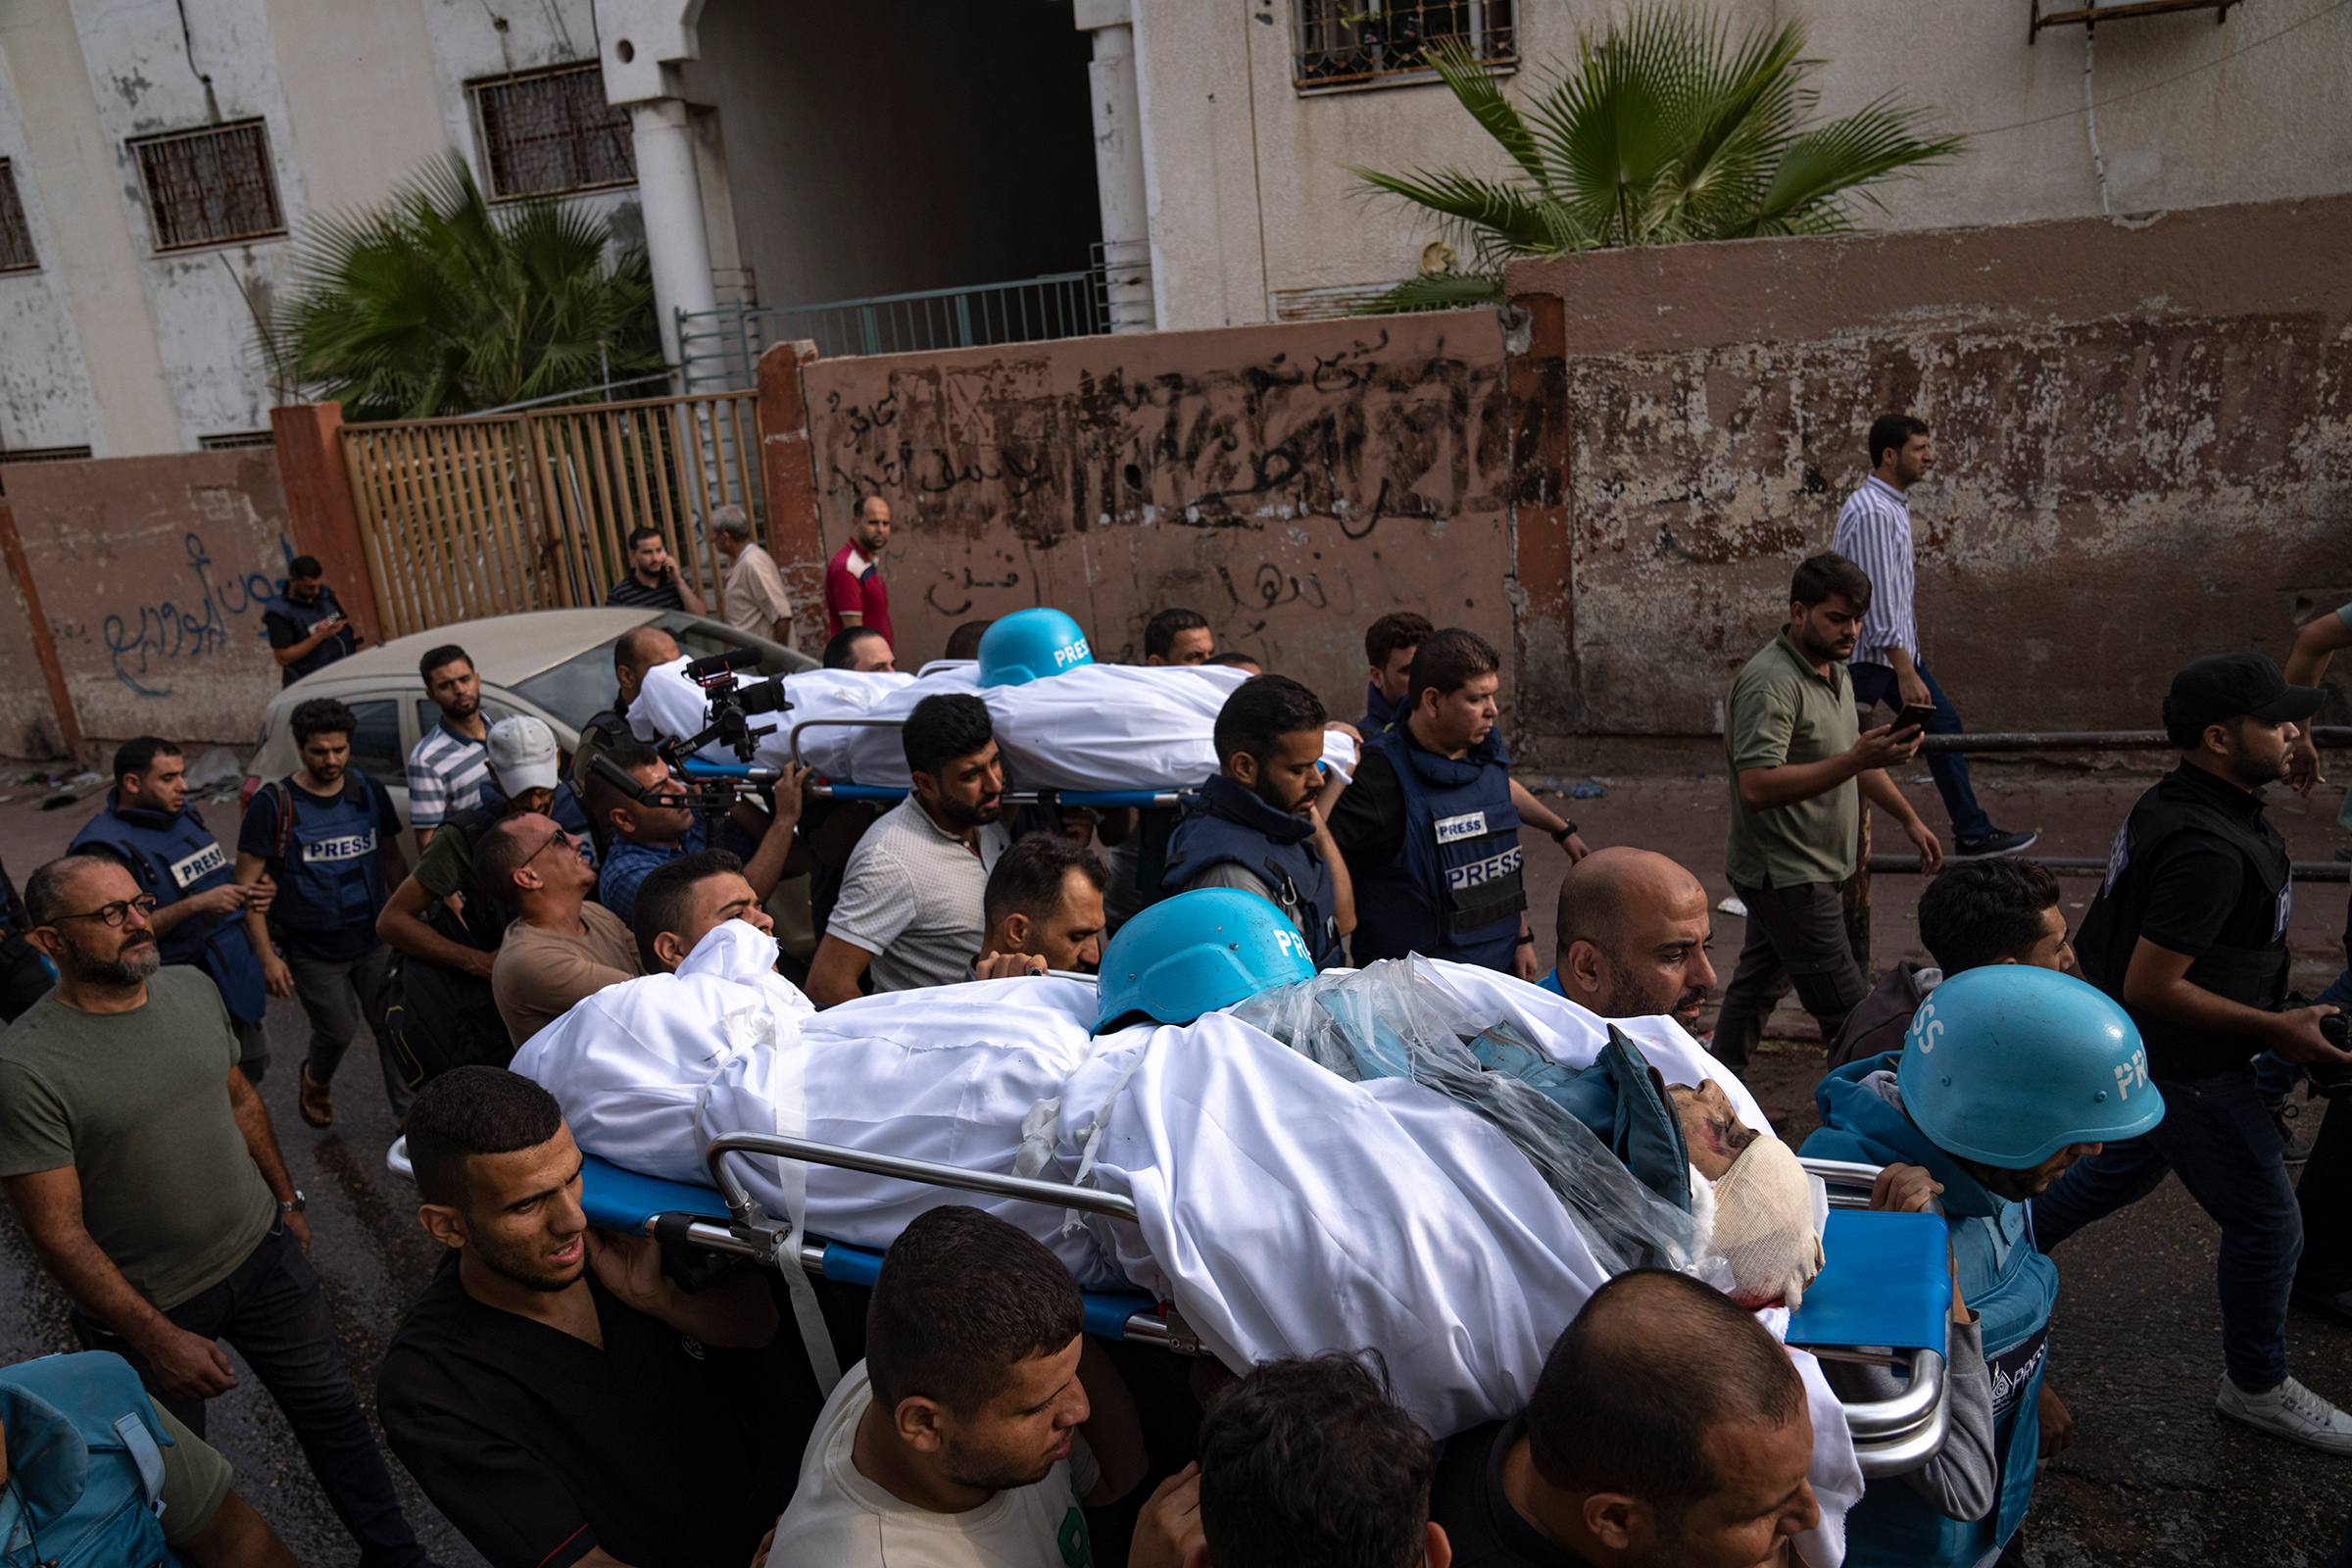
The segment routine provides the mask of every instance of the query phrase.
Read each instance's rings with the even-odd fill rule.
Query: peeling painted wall
[[[2197,209],[2132,224],[2092,220],[1871,238],[1757,241],[1577,257],[1512,268],[1513,297],[1540,304],[1529,359],[1553,366],[1567,431],[1564,485],[1573,583],[1572,683],[1535,719],[1538,732],[1713,734],[1732,673],[1785,619],[1788,572],[1805,554],[1828,548],[1839,504],[1866,474],[1865,430],[1875,414],[1907,409],[1933,425],[1937,466],[1913,495],[1920,620],[1928,662],[1974,729],[2152,728],[2173,670],[2196,654],[2251,648],[2284,659],[2296,622],[2352,598],[2352,197],[2306,202]]]
[[[291,531],[273,451],[266,449],[0,466],[0,477],[83,731],[92,741],[118,741],[152,732],[189,743],[252,745],[264,708],[282,685],[262,627],[261,602],[282,584]],[[32,739],[55,732],[55,718],[36,664],[27,657],[0,689],[0,751],[39,755]]]
[[[1087,628],[1099,659],[1141,662],[1144,622],[1162,607],[1187,605],[1209,618],[1219,642],[1313,686],[1342,717],[1360,711],[1363,628],[1389,609],[1417,608],[1441,625],[1466,624],[1507,651],[1511,628],[1504,587],[1512,566],[1503,506],[1509,467],[1501,337],[1492,311],[1077,341],[942,354],[814,362],[803,368],[826,550],[840,548],[854,499],[878,493],[891,503],[897,525],[884,562],[904,668],[938,656],[956,624],[1044,603],[1068,611]]]

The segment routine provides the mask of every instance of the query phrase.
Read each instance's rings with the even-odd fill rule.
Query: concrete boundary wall
[[[1875,414],[1905,409],[1933,424],[1937,469],[1913,495],[1926,658],[1977,729],[2150,728],[2173,669],[2198,653],[2253,648],[2283,659],[2296,622],[2352,599],[2352,417],[2344,377],[2352,343],[2352,197],[1967,230],[1684,246],[1514,264],[1507,278],[1521,320],[1512,376],[1532,407],[1517,427],[1550,436],[1523,444],[1514,482],[1523,535],[1538,514],[1566,530],[1569,615],[1533,630],[1561,665],[1525,715],[1535,734],[1715,734],[1731,675],[1784,618],[1789,568],[1831,540],[1838,505],[1867,473],[1864,432]]]

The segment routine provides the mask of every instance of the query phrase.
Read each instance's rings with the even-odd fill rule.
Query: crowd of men
[[[649,624],[613,642],[614,698],[569,754],[536,717],[487,718],[474,661],[456,643],[427,650],[417,674],[439,717],[407,759],[408,819],[351,758],[356,715],[332,697],[292,709],[296,769],[253,791],[228,845],[190,801],[181,748],[152,736],[117,748],[106,802],[61,857],[24,880],[0,972],[0,1184],[91,1356],[0,1373],[8,1460],[23,1472],[46,1421],[118,1437],[105,1485],[145,1492],[144,1531],[204,1565],[291,1561],[204,1441],[206,1400],[236,1385],[229,1345],[276,1399],[366,1565],[423,1562],[349,1374],[260,1082],[270,997],[296,998],[309,1024],[296,1105],[311,1127],[333,1124],[335,1074],[365,1026],[415,1170],[420,1222],[447,1256],[387,1353],[374,1396],[394,1451],[444,1514],[497,1566],[784,1564],[1551,1565],[1786,1563],[1818,1520],[1804,1386],[1757,1317],[1689,1276],[1638,1268],[1595,1292],[1553,1348],[1524,1411],[1464,1433],[1424,1433],[1396,1403],[1378,1345],[1255,1366],[1193,1368],[1086,1335],[1079,1288],[1044,1245],[977,1208],[934,1207],[906,1227],[868,1291],[819,1282],[824,1328],[847,1374],[827,1393],[793,1322],[808,1307],[769,1272],[590,1226],[581,1205],[581,1154],[554,1098],[504,1065],[537,1032],[606,986],[677,969],[729,920],[775,935],[779,969],[822,1008],[874,993],[1096,968],[1118,932],[1168,897],[1218,888],[1268,900],[1319,968],[1423,954],[1516,975],[1608,1019],[1670,1015],[1694,1032],[1715,984],[1709,895],[1688,866],[1630,844],[1597,848],[1516,780],[1497,722],[1500,658],[1477,633],[1398,610],[1366,627],[1364,711],[1348,723],[1301,682],[1217,645],[1206,616],[1170,607],[1143,627],[1145,666],[1244,665],[1213,725],[1217,769],[1173,808],[1013,808],[987,703],[957,692],[925,697],[900,730],[911,789],[890,808],[809,795],[796,766],[757,797],[711,810],[625,715],[676,640]],[[2352,1120],[2298,1141],[2281,1113],[2301,1075],[2324,1097],[2352,1087],[2340,1021],[2352,969],[2313,1004],[2288,993],[2289,859],[2260,792],[2319,780],[2308,728],[2328,658],[2352,642],[2352,605],[2302,629],[2287,668],[2244,653],[2196,660],[2176,675],[2161,717],[2180,761],[2130,812],[2085,917],[2070,931],[2055,877],[1984,813],[1957,754],[1930,753],[1951,850],[1888,775],[1961,723],[1920,642],[1907,495],[1935,461],[1926,425],[1891,415],[1869,431],[1872,475],[1790,583],[1784,623],[1727,694],[1728,874],[1746,924],[1705,1046],[1737,1069],[1791,990],[1829,1048],[1809,1152],[1884,1165],[1872,1207],[1943,1213],[1953,1249],[1951,1438],[1923,1470],[1873,1484],[1846,1522],[1851,1563],[2019,1563],[2037,1459],[2073,1441],[2049,1369],[2061,1242],[2177,1175],[2221,1228],[2222,1415],[2325,1452],[2352,1456],[2352,1417],[2286,1373],[2289,1299],[2352,1320]],[[1842,906],[1866,805],[1888,815],[1920,853],[1922,946],[1872,983],[1853,956]],[[826,668],[892,671],[887,502],[866,497],[825,571]],[[266,621],[289,685],[357,646],[317,563],[300,559]],[[730,624],[786,643],[793,613],[779,570],[732,506],[711,515]],[[608,603],[703,612],[701,597],[649,528]],[[1564,857],[1554,951],[1536,953],[1522,842],[1531,826]],[[978,620],[954,629],[948,660],[1050,657]],[[1890,1397],[1891,1372],[1843,1365],[1832,1382],[1849,1399]],[[1939,1036],[2001,1042],[1923,1066]],[[1325,765],[1332,730],[1356,743],[1352,773]]]

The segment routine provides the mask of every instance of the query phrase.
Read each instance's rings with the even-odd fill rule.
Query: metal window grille
[[[139,139],[130,142],[140,167],[159,250],[166,251],[284,234],[286,226],[275,187],[265,123],[255,121]]]
[[[92,456],[92,448],[87,445],[15,449],[0,447],[0,464],[18,464],[63,462],[86,460]]]
[[[1431,73],[1430,47],[1444,38],[1460,38],[1481,63],[1497,66],[1515,64],[1517,55],[1512,0],[1293,0],[1295,24],[1294,82],[1300,90],[1350,85]]]
[[[0,272],[37,270],[39,265],[16,184],[11,160],[0,159]]]
[[[274,446],[274,433],[270,430],[258,430],[200,436],[200,449],[207,451],[219,451]]]
[[[519,76],[504,77],[469,84],[494,197],[508,197],[564,192],[633,183],[636,178],[633,143],[627,114],[607,103],[600,65],[591,62]]]

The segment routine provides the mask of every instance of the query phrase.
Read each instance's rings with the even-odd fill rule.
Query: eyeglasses
[[[560,843],[574,849],[575,853],[578,841],[575,835],[559,826],[554,834],[525,859],[524,864],[526,865],[549,848]]]
[[[109,928],[120,928],[125,923],[131,910],[135,908],[143,919],[153,914],[159,902],[153,895],[141,895],[131,900],[110,902],[91,911],[57,915],[51,924],[67,920],[93,919],[102,921]]]

